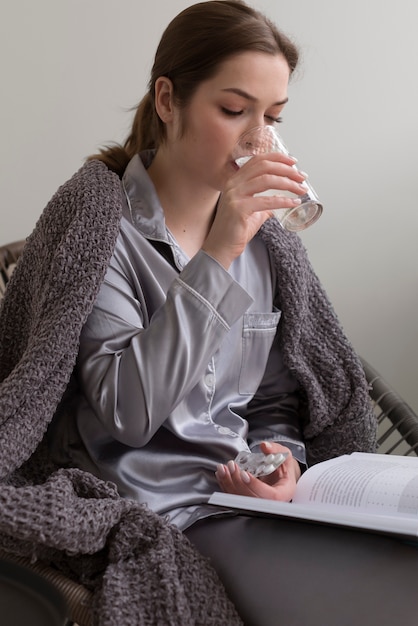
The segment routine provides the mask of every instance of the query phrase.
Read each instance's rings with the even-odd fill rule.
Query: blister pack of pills
[[[267,454],[261,453],[254,453],[247,451],[241,451],[234,460],[240,469],[247,471],[256,477],[265,476],[272,473],[275,470],[285,461],[288,456],[288,453],[273,453]]]

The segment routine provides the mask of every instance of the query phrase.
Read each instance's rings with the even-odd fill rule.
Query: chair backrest
[[[378,423],[378,453],[410,456],[418,456],[418,415],[378,372],[375,368],[362,358],[363,367],[370,386],[370,394]]]
[[[18,259],[21,254],[26,240],[22,240],[1,246],[0,247],[0,299],[5,291],[8,282]]]

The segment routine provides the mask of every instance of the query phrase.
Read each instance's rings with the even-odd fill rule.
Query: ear
[[[174,108],[173,103],[173,86],[172,81],[168,78],[163,76],[158,78],[155,83],[155,106],[157,113],[162,121],[165,123],[172,121],[173,119]]]

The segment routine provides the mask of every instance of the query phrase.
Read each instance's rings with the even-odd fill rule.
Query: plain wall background
[[[416,238],[418,233],[417,176],[418,104],[416,66],[418,59],[418,6],[415,1],[352,0],[348,3],[331,0],[300,1],[255,0],[251,4],[262,10],[300,45],[303,63],[289,90],[290,102],[284,112],[283,136],[324,202],[324,213],[320,221],[302,236],[312,261],[355,348],[386,376],[418,411],[418,273]],[[155,49],[163,29],[174,15],[194,2],[178,0],[55,0],[18,0],[0,3],[1,110],[0,177],[0,244],[25,237],[33,228],[43,208],[56,189],[80,167],[84,158],[108,141],[123,141],[131,122],[131,109],[144,94]]]

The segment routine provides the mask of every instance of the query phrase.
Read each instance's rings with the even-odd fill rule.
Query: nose
[[[254,116],[248,126],[246,130],[248,131],[251,130],[256,127],[262,127],[267,126],[269,125],[264,115],[259,115],[261,116]]]

